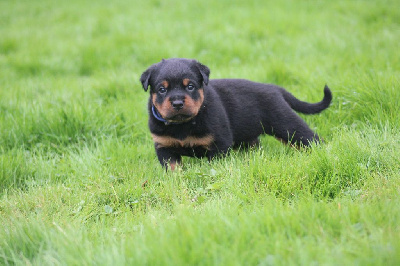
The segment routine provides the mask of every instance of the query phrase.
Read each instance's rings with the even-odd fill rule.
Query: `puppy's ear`
[[[148,68],[145,72],[143,72],[140,78],[140,80],[142,84],[144,91],[147,91],[148,89],[149,84],[149,80],[154,69],[154,65],[152,65],[152,66]]]
[[[203,81],[204,84],[207,85],[209,81],[210,69],[206,66],[197,61],[196,60],[196,65],[199,70],[200,74],[202,75]]]
[[[148,85],[152,70],[151,66],[150,68],[149,68],[144,72],[142,74],[140,78],[140,80],[142,84],[144,91],[147,91],[148,89]]]

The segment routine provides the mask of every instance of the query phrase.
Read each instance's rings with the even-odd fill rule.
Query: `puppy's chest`
[[[197,116],[193,121],[188,123],[177,125],[164,126],[152,124],[150,125],[150,129],[154,143],[156,148],[165,148],[192,149],[199,148],[207,150],[210,150],[215,139],[214,136],[208,127],[203,121],[202,116]]]
[[[183,138],[178,138],[171,136],[162,135],[158,135],[153,133],[152,136],[154,142],[156,146],[156,148],[194,148],[198,147],[203,148],[207,150],[209,150],[211,146],[214,141],[214,137],[210,134],[207,134],[203,136],[195,136],[189,135]]]

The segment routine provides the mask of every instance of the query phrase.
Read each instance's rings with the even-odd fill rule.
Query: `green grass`
[[[0,265],[320,265],[400,265],[400,260],[400,52],[400,12],[397,1],[138,1],[36,1],[0,1]],[[325,144],[301,151],[284,146],[271,137],[262,137],[262,148],[248,151],[234,151],[228,157],[212,161],[185,158],[183,168],[173,173],[164,171],[157,161],[147,125],[147,95],[142,89],[138,77],[151,64],[168,57],[194,58],[211,67],[211,78],[243,78],[282,85],[304,101],[320,101],[324,84],[331,86],[334,97],[331,107],[318,116],[302,116],[325,140]]]

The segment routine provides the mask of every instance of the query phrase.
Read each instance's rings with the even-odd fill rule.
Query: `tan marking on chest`
[[[185,148],[202,147],[208,150],[209,150],[211,145],[214,140],[214,139],[211,135],[207,135],[203,137],[194,137],[190,136],[182,140],[177,139],[169,136],[160,136],[153,134],[152,133],[153,140],[156,144],[156,148],[169,147],[181,147]]]

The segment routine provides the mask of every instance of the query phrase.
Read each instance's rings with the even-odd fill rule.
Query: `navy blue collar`
[[[166,125],[170,125],[179,124],[181,123],[175,122],[169,122],[169,121],[164,119],[155,107],[156,106],[152,105],[152,113],[155,118],[159,121],[163,122]]]
[[[157,120],[162,122],[166,124],[169,124],[169,122],[163,118],[162,117],[159,113],[154,106],[153,104],[152,107],[152,113],[153,115]]]

